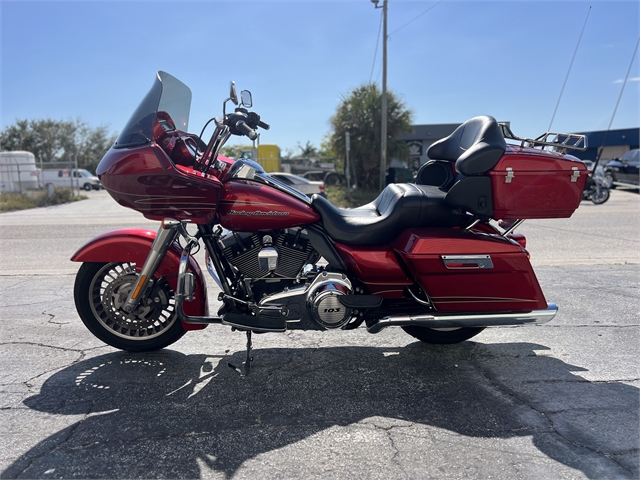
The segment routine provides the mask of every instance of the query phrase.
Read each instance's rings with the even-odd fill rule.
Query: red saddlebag
[[[517,243],[496,235],[476,234],[462,230],[429,228],[406,230],[394,244],[394,249],[402,258],[429,296],[435,308],[442,312],[523,312],[547,308],[547,304],[532,268],[526,251]]]

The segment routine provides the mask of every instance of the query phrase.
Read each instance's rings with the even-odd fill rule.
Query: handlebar
[[[233,113],[225,113],[223,107],[223,117],[215,118],[216,127],[206,148],[198,161],[200,165],[197,169],[206,174],[217,158],[219,151],[231,135],[243,135],[248,137],[252,141],[258,139],[258,134],[255,129],[260,128],[266,130],[270,130],[270,125],[262,121],[257,113],[249,111],[241,106],[235,109]]]
[[[238,120],[235,124],[235,128],[240,132],[248,137],[249,139],[254,140],[256,139],[258,135],[256,131],[246,124],[244,120]]]

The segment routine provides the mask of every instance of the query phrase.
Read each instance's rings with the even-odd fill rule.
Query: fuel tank
[[[218,216],[220,223],[224,228],[234,231],[265,231],[306,225],[318,222],[320,218],[310,205],[291,195],[271,186],[249,180],[234,179],[224,184],[219,205]]]

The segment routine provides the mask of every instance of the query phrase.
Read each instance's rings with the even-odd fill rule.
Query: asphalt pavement
[[[68,258],[90,238],[113,229],[137,226],[156,230],[157,224],[119,206],[103,191],[89,193],[89,200],[66,205],[0,215],[0,366],[0,478],[496,478],[500,479],[575,478],[639,478],[640,411],[640,374],[638,369],[640,254],[640,196],[633,191],[613,191],[610,201],[600,207],[584,201],[571,219],[526,221],[519,230],[527,236],[532,261],[546,297],[560,307],[558,315],[547,325],[487,329],[471,341],[449,346],[425,345],[393,327],[371,336],[365,330],[254,335],[254,362],[250,377],[241,377],[227,365],[243,362],[245,336],[221,325],[190,333],[168,349],[150,354],[128,354],[104,345],[85,329],[74,310],[73,283],[78,266]],[[215,311],[216,289],[209,282],[211,309]]]

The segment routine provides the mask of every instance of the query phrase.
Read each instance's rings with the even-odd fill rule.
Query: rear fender
[[[98,262],[102,263],[117,262],[135,262],[138,269],[142,268],[156,236],[156,232],[143,229],[122,229],[103,234],[93,239],[80,248],[70,259],[75,262]],[[198,264],[194,258],[190,256],[188,270],[196,276],[195,299],[190,302],[183,302],[183,311],[190,316],[209,316],[207,294],[206,281]],[[177,286],[177,276],[182,250],[177,243],[173,243],[162,260],[155,273],[156,278],[164,277],[175,292]],[[205,324],[187,324],[183,323],[183,327],[187,330],[195,330],[205,328]]]

